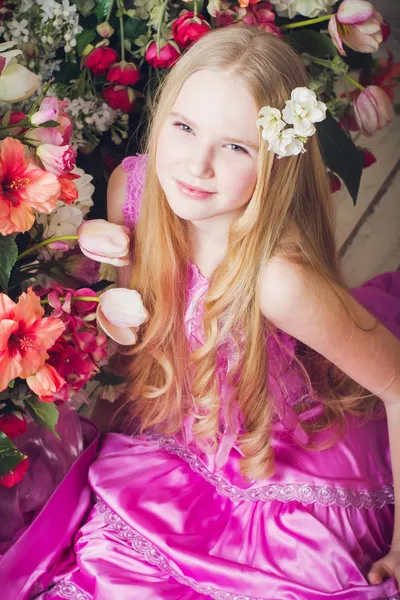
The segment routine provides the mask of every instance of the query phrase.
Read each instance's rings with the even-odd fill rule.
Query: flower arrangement
[[[134,290],[116,288],[114,282],[102,276],[101,264],[120,266],[128,264],[129,238],[128,229],[100,219],[89,219],[93,188],[90,177],[75,165],[76,151],[70,144],[73,131],[72,123],[65,110],[65,102],[47,94],[50,83],[46,85],[25,114],[8,111],[4,114],[0,131],[0,452],[0,486],[12,487],[22,479],[29,465],[29,457],[18,450],[18,436],[25,432],[27,416],[57,435],[58,406],[69,401],[76,409],[89,402],[88,386],[96,380],[97,393],[112,400],[123,391],[123,382],[109,369],[110,359],[117,353],[118,345],[135,344],[138,328],[148,318],[140,297]],[[39,79],[22,66],[16,65],[15,86],[6,90],[10,101],[12,92],[19,97],[26,96],[38,87]],[[13,54],[4,60],[12,59],[20,55],[6,43],[5,51]],[[117,386],[113,391],[108,388],[111,382]],[[90,401],[96,396],[90,389]]]
[[[311,88],[328,108],[328,118],[318,126],[326,163],[333,179],[339,175],[356,203],[362,169],[365,165],[363,149],[356,148],[350,133],[356,129],[370,137],[393,119],[393,85],[397,73],[391,57],[384,66],[371,57],[390,34],[390,29],[372,3],[365,0],[264,0],[21,0],[2,9],[0,32],[6,42],[13,41],[24,51],[24,65],[43,80],[54,77],[52,93],[65,102],[65,110],[75,125],[71,141],[73,147],[87,153],[94,151],[101,141],[103,154],[108,150],[116,156],[115,145],[128,143],[128,130],[138,132],[139,138],[154,93],[166,71],[182,53],[212,28],[229,26],[239,22],[258,27],[283,38],[298,50],[309,70]],[[339,92],[337,84],[340,80],[343,84]],[[384,82],[381,69],[386,70]],[[341,148],[340,157],[335,150]]]

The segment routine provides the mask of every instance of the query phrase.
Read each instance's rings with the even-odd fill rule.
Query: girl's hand
[[[383,582],[383,580],[389,577],[395,577],[400,588],[400,545],[396,545],[396,547],[393,547],[388,554],[373,564],[367,576],[370,584],[379,584]]]

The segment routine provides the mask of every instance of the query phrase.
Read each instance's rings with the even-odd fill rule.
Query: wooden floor
[[[341,190],[332,196],[337,208],[337,242],[340,249],[344,274],[350,286],[357,286],[373,276],[386,271],[399,269],[400,265],[400,115],[396,115],[394,122],[371,138],[356,134],[356,142],[358,146],[369,148],[377,158],[377,162],[363,172],[357,206],[353,207],[352,202],[346,190]],[[400,3],[396,0],[374,0],[374,4],[391,24],[393,33],[387,44],[395,52],[396,60],[400,62]],[[400,104],[400,84],[396,93],[396,102]],[[380,55],[385,56],[385,52],[381,48]]]

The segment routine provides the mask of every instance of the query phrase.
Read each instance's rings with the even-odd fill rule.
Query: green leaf
[[[60,123],[54,120],[50,120],[45,122],[41,124],[40,123],[40,127],[46,127],[48,128],[57,127],[61,124]]]
[[[17,245],[15,241],[15,236],[13,235],[4,236],[0,235],[0,287],[7,294],[9,280],[11,271],[16,261],[18,254],[18,249]]]
[[[329,35],[325,34],[309,29],[301,29],[292,31],[288,37],[290,38],[290,44],[295,48],[298,53],[306,53],[319,58],[334,58],[338,56],[338,52]]]
[[[60,438],[55,429],[58,420],[59,414],[56,406],[52,403],[42,402],[35,398],[30,397],[26,397],[25,401],[29,408],[33,418],[40,425],[51,431],[57,439],[61,439]]]
[[[0,477],[6,474],[17,466],[21,462],[27,457],[20,452],[16,446],[12,442],[1,430],[0,433]]]
[[[85,30],[78,34],[76,38],[77,42],[77,52],[79,56],[82,56],[85,49],[87,45],[91,43],[96,37],[97,34],[95,30]]]
[[[363,166],[363,156],[352,141],[341,128],[329,112],[327,112],[327,118],[322,122],[317,124],[319,136],[325,162],[329,169],[336,173],[344,182],[353,200],[353,204],[356,205]]]
[[[124,25],[124,35],[126,40],[132,41],[141,35],[145,34],[147,30],[147,26],[146,22],[136,18],[130,18],[125,20]]]
[[[113,1],[114,0],[96,0],[96,5],[94,11],[99,23],[102,23],[106,18],[110,7]]]

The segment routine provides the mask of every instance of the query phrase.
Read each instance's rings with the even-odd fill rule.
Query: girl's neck
[[[224,236],[219,233],[213,235],[212,232],[192,226],[192,261],[199,269],[202,275],[208,278],[210,278],[215,269],[225,256],[227,248],[227,235]]]

